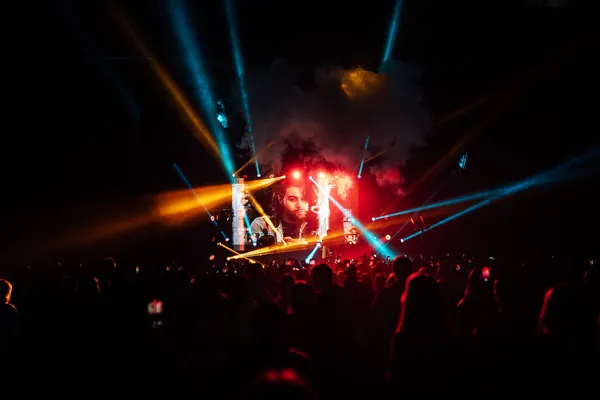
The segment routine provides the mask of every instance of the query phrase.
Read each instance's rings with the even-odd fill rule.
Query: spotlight
[[[260,173],[256,175],[258,176],[256,177],[259,177],[260,179],[261,175]]]
[[[231,259],[231,257],[227,257],[227,261],[230,261]]]
[[[385,237],[385,238],[388,242],[391,238],[391,235],[389,234],[388,233]]]
[[[371,220],[374,221],[377,219],[374,217],[372,217]]]
[[[232,177],[235,177],[235,173],[232,173]]]
[[[209,258],[209,260],[212,260],[210,261],[214,260],[215,256],[213,255],[212,254]]]
[[[361,177],[361,175],[358,175],[357,178],[360,179]]]
[[[319,179],[325,179],[325,175],[326,176],[324,172],[320,172],[318,175]]]
[[[225,237],[225,241],[228,242],[230,241],[230,238],[227,237],[226,239]]]
[[[292,177],[295,179],[299,179],[301,176],[300,172],[298,171],[293,171],[292,173]]]
[[[403,243],[404,241],[403,237],[402,239],[401,237],[400,242]]]
[[[481,276],[483,280],[487,281],[490,277],[491,274],[490,269],[491,268],[487,267],[488,266],[482,268]]]

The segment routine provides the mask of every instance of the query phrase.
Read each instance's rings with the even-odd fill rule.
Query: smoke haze
[[[370,171],[375,177],[379,185],[401,192],[403,181],[401,167],[407,161],[412,147],[424,145],[424,135],[429,125],[429,118],[420,105],[421,95],[415,84],[417,74],[407,66],[395,61],[388,62],[383,75],[361,69],[345,70],[338,68],[325,68],[314,73],[314,83],[308,88],[299,86],[300,71],[292,69],[282,61],[277,61],[265,70],[247,72],[247,87],[254,139],[260,162],[265,173],[283,174],[291,165],[300,166],[309,171],[322,167],[356,176],[361,161],[366,138],[369,137],[369,145],[365,159],[383,151],[384,153],[365,165],[363,172]],[[239,146],[250,149],[250,137],[246,135]]]

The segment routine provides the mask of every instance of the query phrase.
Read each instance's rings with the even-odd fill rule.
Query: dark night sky
[[[24,22],[9,47],[14,55],[8,63],[15,72],[9,85],[13,100],[3,145],[4,202],[5,238],[17,241],[30,236],[31,228],[50,217],[57,210],[64,210],[101,199],[110,200],[181,188],[170,164],[180,162],[194,184],[224,181],[225,177],[206,172],[213,162],[182,126],[146,65],[130,45],[102,1],[52,1],[29,22]],[[406,0],[394,57],[420,68],[425,107],[435,120],[483,95],[492,95],[491,103],[429,133],[428,145],[416,152],[404,171],[410,185],[459,139],[507,102],[507,106],[468,145],[471,167],[462,181],[447,192],[447,197],[517,179],[542,169],[598,143],[598,125],[594,110],[597,67],[593,45],[593,10],[586,2],[570,1],[565,8],[545,7],[538,1],[459,1]],[[307,81],[316,67],[326,65],[377,68],[395,1],[387,0],[358,3],[336,1],[258,1],[237,1],[237,19],[247,69],[264,68],[280,57],[305,70]],[[502,251],[537,232],[562,231],[557,236],[577,248],[592,244],[588,231],[598,219],[593,192],[599,185],[587,183],[545,191],[495,206],[443,228],[428,240],[452,237],[458,231],[467,242],[486,230],[494,244],[489,251]],[[209,61],[219,96],[229,97],[233,72],[225,16],[220,1],[188,1],[199,40]],[[147,43],[179,80],[184,76],[180,55],[169,26],[164,0],[120,2],[139,27]],[[116,76],[141,110],[139,119],[134,118],[107,76]],[[414,196],[416,204],[428,195],[429,187]],[[517,234],[517,240],[505,242],[504,238]],[[457,246],[450,238],[442,243]]]

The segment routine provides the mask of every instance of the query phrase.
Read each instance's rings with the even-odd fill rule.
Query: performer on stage
[[[309,204],[313,203],[313,194],[304,183],[288,182],[284,182],[275,189],[272,200],[273,206],[273,214],[270,218],[273,224],[277,228],[277,232],[273,232],[271,227],[267,223],[264,217],[256,217],[251,224],[252,232],[262,236],[265,228],[270,236],[272,235],[277,243],[281,242],[282,238],[286,240],[298,239],[309,235],[316,230],[316,222],[315,215],[309,211]]]
[[[249,195],[245,193],[242,198],[242,204],[244,208],[245,212],[248,217],[249,220],[252,221],[256,218],[257,214],[255,209],[254,209],[250,199]]]

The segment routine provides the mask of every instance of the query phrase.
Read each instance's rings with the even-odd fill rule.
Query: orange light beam
[[[241,256],[238,258],[242,258],[247,260],[251,263],[257,263],[263,266],[263,268],[267,266],[263,263],[257,260],[254,260],[250,258],[245,256],[242,254],[219,242],[217,245],[228,250],[229,251],[238,256]],[[232,258],[230,257],[228,257],[228,260]]]
[[[158,61],[140,38],[133,26],[125,15],[120,9],[112,8],[117,20],[137,48],[148,62],[150,66],[162,83],[176,105],[178,112],[192,129],[192,134],[209,152],[214,157],[219,160],[221,159],[220,150],[214,138],[205,124],[197,114],[192,106],[175,82],[170,76],[167,71]]]
[[[173,216],[192,211],[202,208],[202,204],[199,203],[197,198],[193,195],[189,189],[164,193],[157,196],[157,208],[160,215],[164,217]],[[231,201],[232,191],[231,183],[211,186],[194,188],[195,193],[202,199],[202,202],[208,209],[220,206]],[[246,185],[246,191],[251,193],[269,186],[284,178],[282,177],[268,178],[250,181]]]
[[[363,165],[376,158],[384,154],[387,151],[380,151],[380,152],[374,155],[367,159],[363,162]],[[360,163],[356,164],[356,167],[359,167],[360,165]]]
[[[284,240],[283,236],[279,231],[274,225],[269,217],[264,211],[262,207],[256,200],[253,195],[250,194],[249,197],[251,201],[256,209],[264,218],[266,222],[276,234],[280,240],[284,245],[287,245],[286,241]]]
[[[256,153],[243,165],[236,171],[231,175],[234,177],[237,175],[248,166],[252,163],[254,162],[254,160],[266,151],[270,149],[276,142],[276,140],[272,140],[267,146]]]

